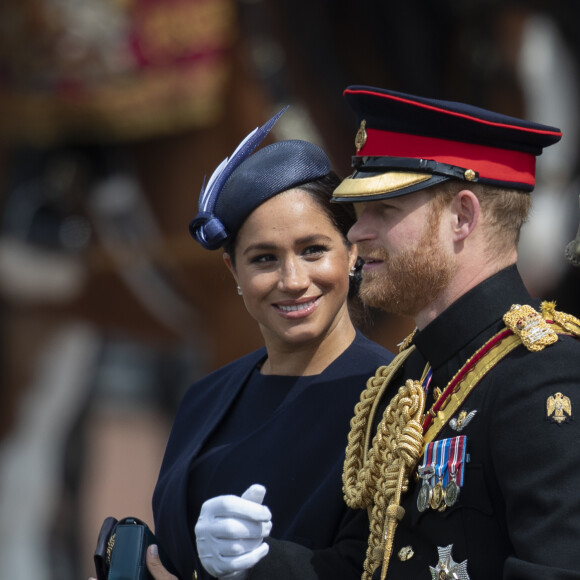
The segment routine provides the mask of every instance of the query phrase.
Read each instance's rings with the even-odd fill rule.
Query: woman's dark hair
[[[356,221],[356,216],[353,204],[332,203],[330,200],[333,192],[337,188],[341,181],[337,174],[332,171],[330,173],[319,179],[298,186],[298,188],[310,194],[317,203],[324,211],[328,216],[339,232],[341,232],[347,244],[350,244],[347,239],[348,232]]]

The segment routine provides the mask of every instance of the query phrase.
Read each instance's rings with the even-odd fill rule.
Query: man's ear
[[[470,233],[474,230],[479,221],[480,215],[480,202],[476,195],[468,189],[464,189],[457,193],[452,202],[452,210],[454,214],[454,227],[455,241],[461,241],[468,237]]]

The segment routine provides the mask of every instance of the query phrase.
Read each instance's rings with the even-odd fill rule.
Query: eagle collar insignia
[[[559,392],[547,398],[546,405],[547,417],[548,421],[560,424],[568,422],[572,419],[572,408],[570,398]]]

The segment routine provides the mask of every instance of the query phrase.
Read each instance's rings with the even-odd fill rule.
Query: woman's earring
[[[242,295],[243,293],[241,288],[238,284],[237,289],[237,293],[238,295]]]
[[[356,266],[354,266],[350,269],[349,276],[352,277],[355,275],[356,271]]]

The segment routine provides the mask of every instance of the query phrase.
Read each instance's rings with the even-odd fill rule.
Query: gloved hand
[[[269,547],[263,540],[270,532],[272,527],[270,510],[261,504],[267,491],[262,485],[253,484],[240,497],[233,495],[218,496],[204,502],[195,529],[197,549],[202,564],[208,573],[217,578],[231,580],[244,580],[255,565],[268,553]]]

